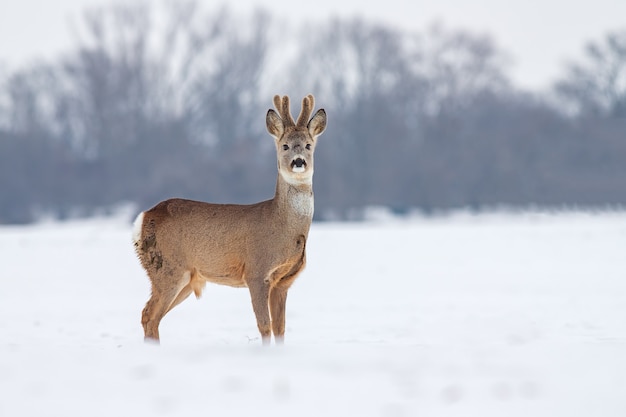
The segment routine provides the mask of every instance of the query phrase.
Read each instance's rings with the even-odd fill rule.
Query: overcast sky
[[[609,30],[626,29],[626,0],[383,0],[372,1],[354,0],[238,0],[228,2],[235,10],[246,10],[258,5],[270,10],[275,16],[302,19],[323,19],[332,15],[360,15],[367,18],[380,20],[408,30],[422,30],[433,22],[440,22],[451,28],[462,28],[491,35],[501,47],[512,55],[513,63],[511,74],[518,85],[529,88],[540,88],[549,84],[552,79],[560,74],[564,63],[569,59],[579,57],[586,41],[601,39]],[[110,3],[114,0],[0,0],[0,62],[13,69],[38,57],[51,58],[70,45],[68,22],[79,17],[82,10],[89,6]],[[209,5],[218,4],[215,0],[199,0]]]

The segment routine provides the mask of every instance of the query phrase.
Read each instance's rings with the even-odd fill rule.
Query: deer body
[[[313,194],[312,190],[313,154],[316,139],[326,128],[326,115],[321,109],[309,120],[314,104],[313,96],[309,95],[303,100],[301,113],[297,125],[290,115],[288,97],[274,97],[274,103],[281,115],[269,109],[266,120],[268,130],[275,138],[279,171],[274,199],[250,205],[216,204],[180,199],[167,200],[140,214],[135,221],[134,242],[138,256],[151,281],[152,294],[143,311],[142,322],[146,339],[159,340],[158,326],[163,316],[193,293],[199,298],[206,282],[249,288],[253,308],[263,343],[268,345],[272,333],[279,344],[284,338],[287,291],[306,263],[305,247],[313,214]]]

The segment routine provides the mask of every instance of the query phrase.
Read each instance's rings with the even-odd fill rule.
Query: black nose
[[[304,165],[306,165],[306,162],[301,158],[297,158],[292,162],[292,166],[296,166],[296,167],[300,168]]]

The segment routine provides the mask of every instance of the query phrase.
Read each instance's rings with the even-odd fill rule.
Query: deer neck
[[[309,225],[312,219],[314,210],[314,202],[312,186],[312,181],[300,182],[290,181],[284,178],[282,173],[279,172],[278,176],[275,196],[274,201],[277,206],[280,213],[290,218],[290,221],[297,223],[303,222]]]

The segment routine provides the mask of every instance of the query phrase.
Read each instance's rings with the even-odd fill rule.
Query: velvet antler
[[[275,106],[278,111],[279,115],[283,122],[284,127],[306,127],[313,111],[315,102],[313,95],[310,94],[302,99],[302,108],[296,124],[290,112],[290,101],[288,96],[282,96],[276,95],[273,100]]]
[[[278,111],[279,115],[283,122],[284,127],[296,126],[294,120],[290,112],[290,102],[288,96],[283,96],[282,99],[279,95],[275,95],[273,100],[275,106]]]
[[[311,116],[311,114],[314,108],[314,98],[312,94],[308,94],[302,101],[302,109],[297,121],[296,126],[299,127],[306,127]]]

